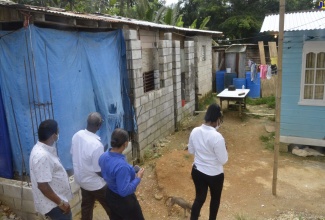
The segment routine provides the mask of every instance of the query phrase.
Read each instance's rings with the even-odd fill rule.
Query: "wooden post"
[[[279,5],[280,9],[279,14],[279,28],[278,49],[278,58],[277,67],[278,81],[276,87],[276,109],[275,113],[276,115],[275,122],[276,120],[275,133],[274,155],[273,179],[272,188],[272,195],[276,195],[277,184],[278,162],[279,153],[280,137],[280,119],[281,107],[282,85],[282,62],[283,48],[284,26],[285,1],[286,0],[280,0]]]
[[[258,44],[259,49],[260,59],[261,64],[265,65],[266,64],[265,53],[264,49],[264,45],[263,41],[259,41]]]
[[[268,42],[269,48],[269,52],[271,63],[272,64],[274,64],[278,66],[277,62],[278,60],[278,54],[277,49],[276,42]]]

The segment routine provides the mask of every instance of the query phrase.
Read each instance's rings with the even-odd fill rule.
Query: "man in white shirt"
[[[74,172],[74,177],[76,182],[80,185],[82,194],[81,215],[81,220],[91,220],[93,217],[93,210],[96,199],[99,201],[105,210],[108,216],[110,216],[110,210],[107,204],[106,199],[106,192],[107,186],[105,180],[101,176],[101,170],[98,161],[99,157],[104,153],[104,149],[103,145],[100,140],[100,137],[96,133],[100,128],[103,121],[101,115],[97,112],[93,112],[88,115],[87,124],[87,129],[78,131],[72,138],[72,143],[71,150]]]
[[[56,143],[59,138],[59,131],[57,122],[53,120],[45,120],[39,125],[38,132],[38,141],[31,151],[29,163],[30,165],[30,174],[35,207],[36,211],[48,217],[53,220],[71,220],[72,216],[69,203],[68,202],[72,197],[72,193],[70,188],[68,176],[66,171],[62,165],[56,151]]]

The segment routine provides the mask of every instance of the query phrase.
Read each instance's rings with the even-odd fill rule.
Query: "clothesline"
[[[258,77],[257,75],[258,71],[257,72],[258,68],[260,73],[260,78],[263,79],[271,79],[272,75],[277,73],[277,69],[276,65],[258,64],[257,64],[250,59],[248,61],[248,66],[250,67],[251,77],[251,81],[257,82],[256,81]]]

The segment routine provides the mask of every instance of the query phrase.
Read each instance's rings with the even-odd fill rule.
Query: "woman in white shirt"
[[[194,161],[191,174],[195,186],[196,194],[191,213],[191,220],[198,220],[200,213],[200,211],[206,199],[208,189],[209,187],[211,196],[210,207],[209,220],[215,220],[218,212],[224,179],[223,165],[228,161],[228,155],[224,138],[217,130],[222,123],[222,116],[220,106],[216,104],[211,104],[208,108],[205,117],[205,123],[200,126],[193,129],[190,135],[188,147],[189,152],[194,155]]]

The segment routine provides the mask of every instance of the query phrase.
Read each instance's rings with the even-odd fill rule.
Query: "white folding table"
[[[245,109],[246,107],[246,99],[248,92],[249,94],[250,89],[237,89],[233,91],[229,91],[228,88],[226,88],[220,93],[216,96],[220,99],[220,106],[222,111],[222,101],[227,100],[228,102],[228,107],[229,105],[229,101],[235,101],[239,103],[239,114],[241,117],[241,113],[242,103]]]

